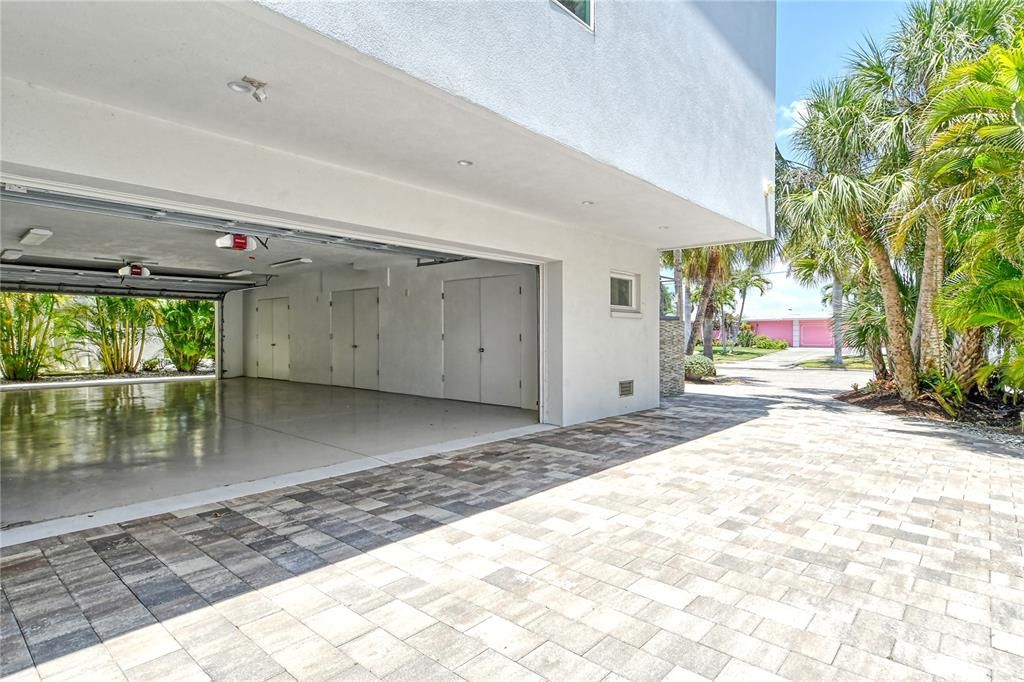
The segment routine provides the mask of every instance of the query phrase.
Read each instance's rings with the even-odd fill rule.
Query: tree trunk
[[[697,325],[699,321],[703,321],[710,302],[714,296],[714,283],[717,272],[720,259],[720,255],[717,249],[712,249],[708,255],[708,260],[702,284],[701,295],[695,317],[694,324]],[[693,353],[696,341],[696,335],[691,333],[691,338],[687,341],[686,354],[689,355]]]
[[[971,391],[976,384],[976,374],[985,362],[984,328],[976,327],[967,330],[958,335],[954,349],[952,360],[952,376],[956,379],[965,395]]]
[[[720,332],[720,341],[722,346],[723,354],[728,352],[728,339],[727,318],[727,313],[724,304],[721,309]]]
[[[937,314],[935,303],[945,277],[944,244],[944,237],[942,225],[938,214],[930,213],[927,219],[923,263],[914,327],[917,338],[912,340],[911,345],[917,359],[919,370],[941,373],[945,365],[945,331]]]
[[[684,320],[684,299],[683,284],[682,261],[682,253],[680,249],[676,249],[673,253],[673,273],[676,298],[676,309],[677,315],[683,330],[682,342],[684,351],[687,341],[687,336],[686,323]]]
[[[703,332],[703,355],[710,360],[713,360],[713,334],[714,318],[713,314],[706,313],[704,317],[702,326]]]
[[[832,293],[832,299],[833,315],[832,326],[834,350],[834,355],[833,364],[837,367],[842,367],[844,363],[842,351],[843,350],[842,335],[842,313],[843,291],[842,282],[838,274],[833,274]]]
[[[747,289],[744,289],[741,296],[741,303],[736,323],[737,330],[740,330],[742,326],[742,321],[745,308],[745,302],[747,295]]]
[[[907,401],[914,400],[917,395],[918,381],[898,281],[887,250],[883,244],[873,237],[866,226],[859,224],[855,227],[859,235],[865,243],[878,272],[889,339],[888,350],[894,378],[901,399]]]
[[[868,346],[866,350],[873,368],[875,379],[881,381],[889,378],[889,373],[886,364],[885,358],[882,352],[881,344],[877,343],[873,343]]]
[[[685,277],[683,285],[683,304],[682,308],[683,320],[683,329],[684,349],[686,348],[692,333],[692,312],[691,295],[689,279]]]

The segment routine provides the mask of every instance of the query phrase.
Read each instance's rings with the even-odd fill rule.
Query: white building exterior
[[[6,184],[14,186],[463,255],[479,259],[411,271],[412,266],[318,269],[275,278],[267,288],[228,294],[223,305],[223,376],[255,375],[254,320],[256,302],[289,291],[292,309],[290,380],[329,384],[324,301],[331,289],[373,285],[382,289],[380,389],[444,398],[437,306],[446,268],[487,276],[519,272],[526,283],[524,368],[523,407],[539,404],[542,422],[569,424],[658,405],[659,249],[768,238],[771,234],[774,120],[775,9],[772,2],[633,2],[593,0],[593,27],[585,25],[552,0],[513,2],[264,2],[186,3],[4,2],[1,171]],[[608,292],[614,273],[636,286],[630,310],[613,309]],[[224,86],[245,76],[266,82],[267,101],[259,103]],[[419,294],[424,301],[385,322],[385,308]],[[621,381],[633,381],[633,395],[620,396]]]

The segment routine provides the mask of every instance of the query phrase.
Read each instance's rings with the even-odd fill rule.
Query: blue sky
[[[812,84],[834,77],[843,71],[847,54],[868,34],[880,42],[895,29],[904,2],[889,0],[870,1],[824,0],[780,0],[777,5],[776,140],[784,156],[793,157],[789,141],[792,126],[799,124],[801,103]],[[785,276],[785,264],[780,264],[770,276],[774,287],[761,298],[753,291],[753,298],[748,300],[745,316],[784,316],[791,313],[810,314],[826,312],[821,303],[820,287],[804,288]]]

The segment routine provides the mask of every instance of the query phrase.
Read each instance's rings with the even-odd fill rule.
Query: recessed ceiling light
[[[25,232],[19,240],[21,244],[28,246],[36,246],[41,244],[52,236],[52,231],[46,228],[32,227]]]
[[[243,269],[233,272],[227,273],[223,276],[229,278],[246,276],[253,274],[250,270]]]
[[[301,264],[308,264],[312,262],[311,258],[305,257],[296,258],[287,260],[274,263],[269,266],[273,268],[283,267]]]
[[[585,200],[580,203],[584,206],[592,206],[596,203],[594,201],[586,200]]]
[[[457,161],[457,164],[464,167],[468,167],[474,165],[474,162],[469,160],[462,159]]]
[[[0,259],[7,260],[16,260],[23,256],[23,251],[19,249],[4,249],[0,254]]]
[[[231,81],[227,83],[227,87],[236,93],[248,94],[252,92],[254,87],[243,81]]]

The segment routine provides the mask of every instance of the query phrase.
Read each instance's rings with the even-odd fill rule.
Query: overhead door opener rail
[[[245,221],[228,220],[199,214],[154,208],[141,205],[84,197],[53,191],[26,187],[10,183],[3,183],[0,187],[0,197],[5,201],[47,207],[81,211],[96,214],[165,223],[220,233],[243,234],[263,240],[270,238],[309,244],[342,246],[399,255],[405,255],[420,259],[420,264],[435,264],[468,260],[468,257],[350,237],[331,235],[299,229],[284,228]]]

